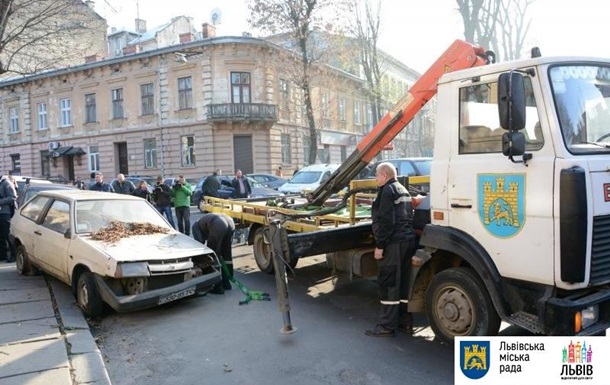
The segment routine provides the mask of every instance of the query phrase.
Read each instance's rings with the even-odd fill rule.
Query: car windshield
[[[167,228],[170,227],[159,213],[152,206],[143,200],[101,200],[77,201],[75,205],[76,221],[76,233],[85,233],[99,230],[107,226],[113,221],[117,221],[125,223],[147,223]]]
[[[288,183],[295,184],[309,184],[317,182],[320,178],[322,172],[318,171],[300,171],[290,179]]]
[[[430,175],[431,164],[431,160],[419,160],[421,161],[416,161],[414,162],[418,170],[420,175],[422,175],[426,176]]]
[[[248,176],[246,176],[246,178],[250,184],[253,189],[255,187],[260,188],[265,186],[260,185],[262,184],[260,183],[253,178]]]
[[[567,65],[552,67],[549,72],[553,90],[553,95],[564,141],[569,151],[574,154],[606,153],[610,152],[610,67],[593,65]]]

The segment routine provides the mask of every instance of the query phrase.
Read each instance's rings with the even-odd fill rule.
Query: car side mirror
[[[70,229],[67,229],[64,233],[64,238],[68,239],[72,239],[72,233]]]

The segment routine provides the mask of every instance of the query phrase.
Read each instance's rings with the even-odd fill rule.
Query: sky
[[[463,28],[455,0],[383,0],[379,47],[415,70],[423,73],[445,50],[455,39],[463,39]],[[544,56],[587,56],[610,57],[610,44],[602,39],[609,33],[607,0],[534,0],[529,12],[532,20],[527,47],[538,46]],[[242,32],[249,30],[247,19],[248,13],[246,0],[95,0],[95,10],[106,19],[110,27],[134,29],[134,21],[136,17],[146,20],[149,29],[170,21],[171,17],[184,15],[193,17],[196,25],[211,21],[211,13],[216,10],[220,10],[221,20],[217,27],[217,36],[241,36]]]

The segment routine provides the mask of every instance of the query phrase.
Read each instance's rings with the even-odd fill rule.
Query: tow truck
[[[450,344],[455,336],[496,335],[502,320],[540,335],[600,335],[610,326],[610,59],[563,57],[547,58],[536,54],[530,59],[495,64],[493,54],[476,45],[458,40],[434,63],[326,182],[306,197],[308,202],[290,205],[205,199],[205,211],[222,211],[251,226],[250,238],[260,269],[271,273],[270,242],[264,234],[272,218],[281,216],[285,224],[281,242],[282,257],[293,266],[302,257],[326,253],[332,264],[364,278],[376,275],[370,221],[365,209],[357,210],[358,193],[371,184],[352,180],[410,121],[426,102],[436,95],[438,113],[429,194],[417,205],[415,217],[419,219],[420,247],[411,260],[409,311],[425,312],[436,337]],[[350,183],[349,193],[340,201],[329,199]]]

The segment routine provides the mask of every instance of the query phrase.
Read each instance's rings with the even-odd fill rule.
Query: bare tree
[[[371,0],[364,0],[363,5],[363,10],[356,8],[353,27],[356,40],[359,45],[360,60],[366,80],[368,95],[371,105],[373,118],[376,122],[380,120],[382,116],[382,91],[381,91],[383,71],[382,67],[383,63],[378,54],[377,45],[379,39],[381,20],[380,21],[382,1],[377,0],[375,10]]]
[[[0,0],[0,74],[8,73],[27,74],[49,69],[58,68],[71,64],[84,62],[84,57],[93,54],[102,54],[101,47],[105,47],[106,22],[81,0]]]
[[[466,40],[493,50],[504,60],[516,59],[520,57],[531,21],[527,16],[527,8],[536,0],[456,0],[458,11],[462,18],[464,26],[464,36]]]
[[[303,101],[305,105],[306,118],[309,130],[310,147],[309,152],[309,162],[314,164],[317,154],[317,134],[312,98],[312,69],[314,64],[324,50],[324,45],[313,39],[314,29],[318,29],[327,31],[336,29],[339,25],[339,21],[342,7],[349,6],[349,0],[250,0],[248,5],[250,12],[250,17],[248,21],[251,27],[264,33],[285,35],[287,39],[293,41],[300,56],[300,72],[298,78],[293,80],[303,91]]]

